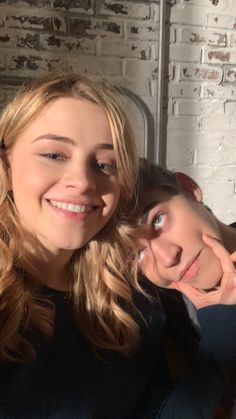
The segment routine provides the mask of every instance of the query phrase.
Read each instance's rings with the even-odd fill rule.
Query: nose
[[[180,261],[182,251],[181,247],[177,244],[173,242],[169,241],[165,239],[158,238],[158,239],[150,241],[150,246],[153,253],[157,261],[158,265],[160,265],[160,264],[165,268],[169,268],[178,264]]]
[[[73,188],[78,189],[80,193],[86,192],[89,191],[95,191],[96,189],[96,176],[92,169],[85,164],[74,164],[68,169],[64,175],[63,180],[63,182],[66,188]]]

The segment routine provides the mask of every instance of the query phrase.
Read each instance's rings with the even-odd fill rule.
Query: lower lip
[[[59,215],[67,219],[78,221],[82,221],[87,219],[95,210],[93,210],[89,212],[82,212],[80,213],[68,211],[61,208],[56,207],[52,205],[49,201],[47,201],[53,211]]]
[[[192,279],[197,273],[199,269],[200,265],[200,252],[194,261],[187,270],[181,278],[181,281],[187,280],[187,281]]]

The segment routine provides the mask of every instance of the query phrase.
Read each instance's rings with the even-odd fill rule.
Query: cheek
[[[168,283],[168,282],[163,279],[160,275],[158,270],[158,266],[156,262],[156,260],[152,252],[151,251],[146,249],[146,250],[143,255],[142,259],[139,265],[140,270],[145,277],[155,284],[161,287],[167,287]]]
[[[105,193],[101,191],[102,197],[103,200],[106,205],[105,209],[107,214],[108,214],[112,215],[115,211],[119,204],[120,196],[120,188],[118,184],[118,182],[117,182],[113,184],[113,186],[108,193]]]
[[[216,257],[210,249],[206,248],[205,247],[204,253],[202,259],[201,267],[199,277],[195,284],[194,285],[199,288],[206,289],[210,289],[215,287],[218,285],[223,273],[221,265],[218,258]]]

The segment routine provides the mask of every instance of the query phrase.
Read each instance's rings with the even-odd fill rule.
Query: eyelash
[[[96,162],[94,165],[95,169],[99,172],[106,175],[115,175],[117,172],[117,168],[115,164],[105,163],[100,162]],[[50,160],[57,161],[62,161],[62,162],[67,160],[67,157],[64,155],[60,153],[54,152],[50,152],[46,153],[41,153],[40,156]]]
[[[41,153],[40,156],[46,158],[50,160],[59,161],[65,161],[66,159],[66,158],[63,154],[52,152],[48,152],[50,153]]]
[[[161,213],[156,215],[155,215],[153,219],[152,220],[151,224],[154,230],[160,230],[162,228],[166,221],[166,215],[165,213]],[[161,225],[159,226],[155,226],[156,221],[160,218],[163,217],[163,220],[161,220]]]
[[[104,174],[111,175],[115,175],[117,172],[117,168],[115,164],[106,163],[98,162],[95,165],[96,169],[100,172]]]

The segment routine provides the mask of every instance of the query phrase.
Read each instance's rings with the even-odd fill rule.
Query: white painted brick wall
[[[165,101],[163,120],[168,112],[167,136],[167,165],[171,168],[184,171],[192,176],[202,185],[206,203],[212,207],[216,214],[226,222],[234,221],[236,217],[236,21],[236,0],[167,0],[166,15],[166,64],[164,86]],[[16,82],[21,82],[27,78],[34,78],[53,69],[78,69],[99,78],[106,77],[112,82],[127,88],[141,97],[155,117],[156,111],[157,77],[158,70],[157,59],[159,32],[159,24],[158,20],[159,0],[98,0],[94,1],[82,0],[72,0],[67,4],[62,0],[38,0],[38,7],[33,6],[36,2],[12,0],[8,2],[0,2],[0,106],[10,99],[17,88]],[[128,104],[129,110],[139,142],[140,153],[143,152],[142,142],[143,134],[142,119],[135,106]]]
[[[170,18],[171,24],[176,36],[170,47],[170,60],[173,67],[174,79],[169,81],[168,92],[169,108],[167,143],[167,165],[171,168],[184,171],[194,177],[202,186],[206,202],[224,222],[230,222],[236,220],[236,80],[236,38],[235,34],[236,24],[236,0],[220,0],[214,4],[209,0],[176,0],[171,10]],[[172,52],[180,51],[179,55]]]

